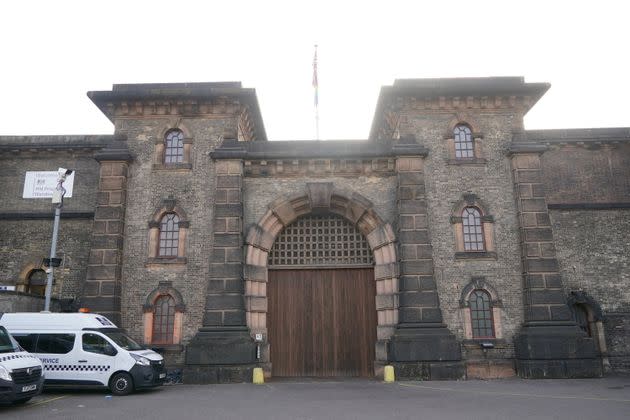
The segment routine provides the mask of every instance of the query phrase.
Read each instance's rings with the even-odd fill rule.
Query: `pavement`
[[[412,381],[387,384],[374,380],[294,380],[270,381],[263,385],[245,384],[201,385],[173,385],[140,392],[124,397],[113,397],[106,391],[80,391],[46,392],[22,406],[0,406],[0,418],[15,419],[182,419],[274,419],[283,420],[350,419],[560,419],[623,419],[630,420],[630,377],[609,377],[598,379],[554,380],[526,380],[520,379],[416,382]]]

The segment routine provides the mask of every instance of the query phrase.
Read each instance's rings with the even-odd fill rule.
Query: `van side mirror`
[[[107,346],[106,346],[104,350],[104,354],[110,356],[115,356],[117,353],[117,351],[113,346],[109,345]]]

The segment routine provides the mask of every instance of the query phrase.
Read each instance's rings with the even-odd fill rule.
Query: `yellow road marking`
[[[597,397],[575,396],[560,396],[536,394],[518,393],[494,392],[490,391],[470,390],[462,390],[451,388],[442,388],[411,384],[403,383],[398,383],[401,386],[426,389],[428,390],[441,391],[482,394],[486,395],[505,396],[532,397],[537,398],[562,399],[571,399],[590,400],[601,401],[624,402],[630,402],[630,399],[603,398]]]
[[[29,406],[35,406],[51,402],[67,397],[67,395],[63,395],[58,397],[48,399],[46,400],[40,401],[26,405]]]

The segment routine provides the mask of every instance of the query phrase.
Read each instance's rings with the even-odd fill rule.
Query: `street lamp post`
[[[66,192],[63,183],[68,175],[69,175],[74,171],[63,168],[58,168],[58,174],[57,185],[56,189],[53,193],[52,200],[52,204],[56,204],[55,211],[51,248],[50,253],[50,257],[48,261],[47,280],[45,294],[45,306],[44,311],[50,311],[50,304],[51,298],[54,266],[54,262],[56,258],[56,248],[61,210],[63,206],[63,198]]]

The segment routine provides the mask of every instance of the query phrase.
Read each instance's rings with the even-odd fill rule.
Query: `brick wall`
[[[630,243],[629,239],[630,225],[630,210],[555,210],[550,212],[552,221],[561,273],[567,290],[582,290],[589,294],[601,307],[603,314],[606,339],[611,365],[614,370],[630,372],[630,257]]]
[[[553,204],[560,203],[564,204],[575,203],[601,203],[630,202],[630,144],[584,144],[570,143],[572,144],[556,145],[542,155],[543,170],[548,193],[548,203]]]
[[[341,190],[355,191],[371,201],[379,216],[387,223],[393,223],[396,209],[396,176],[378,177],[361,176],[356,178],[338,177],[319,177],[312,175],[287,178],[280,177],[266,178],[245,178],[243,191],[244,217],[244,227],[258,222],[267,210],[269,204],[278,199],[288,197],[295,194],[303,194],[306,189],[306,183],[317,179],[317,182],[332,182],[335,188]]]
[[[428,223],[433,251],[434,269],[444,321],[461,341],[464,337],[463,321],[459,305],[462,289],[475,277],[482,277],[498,291],[503,304],[501,324],[506,344],[488,352],[488,357],[512,357],[512,337],[518,330],[523,320],[522,288],[518,226],[512,180],[507,152],[512,138],[512,131],[518,124],[518,116],[508,112],[478,114],[459,120],[474,125],[475,131],[483,133],[481,155],[487,163],[460,165],[449,163],[451,157],[446,138],[453,122],[457,120],[455,113],[420,113],[409,106],[403,110],[403,123],[400,135],[411,134],[430,151],[425,161],[426,192],[428,205]],[[494,241],[496,245],[496,258],[476,259],[455,259],[455,234],[450,220],[454,206],[463,199],[463,193],[472,192],[485,204],[490,215],[494,217]]]
[[[169,281],[182,295],[186,310],[183,316],[182,344],[186,344],[201,326],[205,303],[210,254],[213,234],[212,218],[214,179],[214,164],[208,154],[218,143],[225,131],[234,130],[232,119],[174,118],[146,118],[136,120],[119,120],[116,124],[116,132],[127,136],[129,149],[136,159],[129,165],[129,176],[127,185],[128,203],[126,211],[123,262],[122,306],[123,310],[122,324],[135,337],[143,337],[143,306],[149,293],[158,287],[159,281]],[[148,222],[152,219],[154,212],[162,206],[162,200],[173,197],[178,206],[186,212],[190,225],[186,242],[186,264],[147,264],[149,256],[149,235]],[[156,142],[162,141],[165,131],[178,126],[188,132],[192,139],[191,156],[192,169],[173,170],[154,168]],[[173,358],[172,363],[182,363],[183,353]]]
[[[90,146],[93,138],[77,136],[61,136],[39,137],[0,137],[0,144],[34,144],[34,149],[21,148],[13,152],[0,154],[0,214],[4,220],[0,224],[0,253],[3,257],[0,261],[0,284],[16,284],[30,267],[38,267],[43,258],[48,258],[50,251],[54,211],[50,199],[23,199],[22,195],[26,171],[55,171],[60,167],[70,168],[76,171],[73,189],[73,196],[64,200],[57,247],[57,256],[63,258],[62,266],[55,271],[55,281],[53,289],[53,296],[61,298],[71,298],[80,295],[81,282],[85,275],[93,222],[90,216],[94,211],[98,181],[98,164],[93,158],[92,152],[79,150],[51,151],[35,149],[35,146],[45,143],[55,144],[67,142],[80,143]],[[71,216],[78,213],[83,213],[81,217]]]

